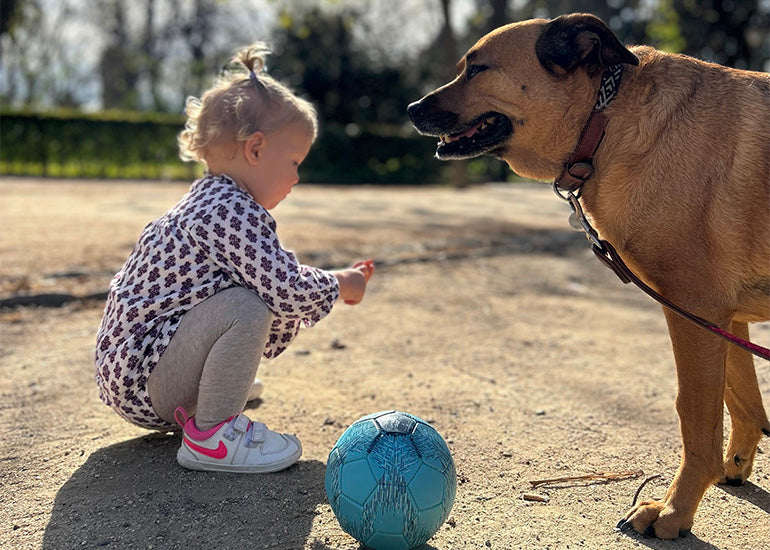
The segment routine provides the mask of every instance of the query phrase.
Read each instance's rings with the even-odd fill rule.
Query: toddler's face
[[[307,155],[313,141],[313,136],[304,125],[298,123],[289,125],[264,135],[264,142],[257,153],[257,162],[251,167],[248,179],[244,183],[250,193],[257,202],[268,210],[278,205],[289,193],[294,185],[298,183],[298,168]]]

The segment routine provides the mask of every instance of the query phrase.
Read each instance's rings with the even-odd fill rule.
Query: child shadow
[[[316,460],[304,460],[282,472],[259,475],[188,471],[177,465],[175,455],[179,445],[179,434],[151,434],[104,448],[92,454],[61,488],[54,501],[51,517],[45,531],[42,548],[51,550],[65,548],[301,548],[306,544],[316,513],[316,506],[326,500],[324,485],[325,464]]]

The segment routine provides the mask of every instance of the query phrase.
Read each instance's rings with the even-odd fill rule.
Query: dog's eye
[[[471,65],[468,67],[467,74],[467,78],[470,79],[474,77],[475,75],[488,69],[488,67],[484,65]]]

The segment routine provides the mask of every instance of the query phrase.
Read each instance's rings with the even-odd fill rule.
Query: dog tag
[[[584,228],[577,216],[574,212],[569,216],[569,224],[572,229],[576,231],[584,231]]]

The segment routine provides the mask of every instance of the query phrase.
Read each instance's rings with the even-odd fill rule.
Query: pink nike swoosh
[[[208,457],[216,459],[224,459],[227,455],[227,449],[224,443],[220,441],[216,449],[211,449],[200,446],[194,443],[185,436],[184,437],[184,441],[191,449]]]

